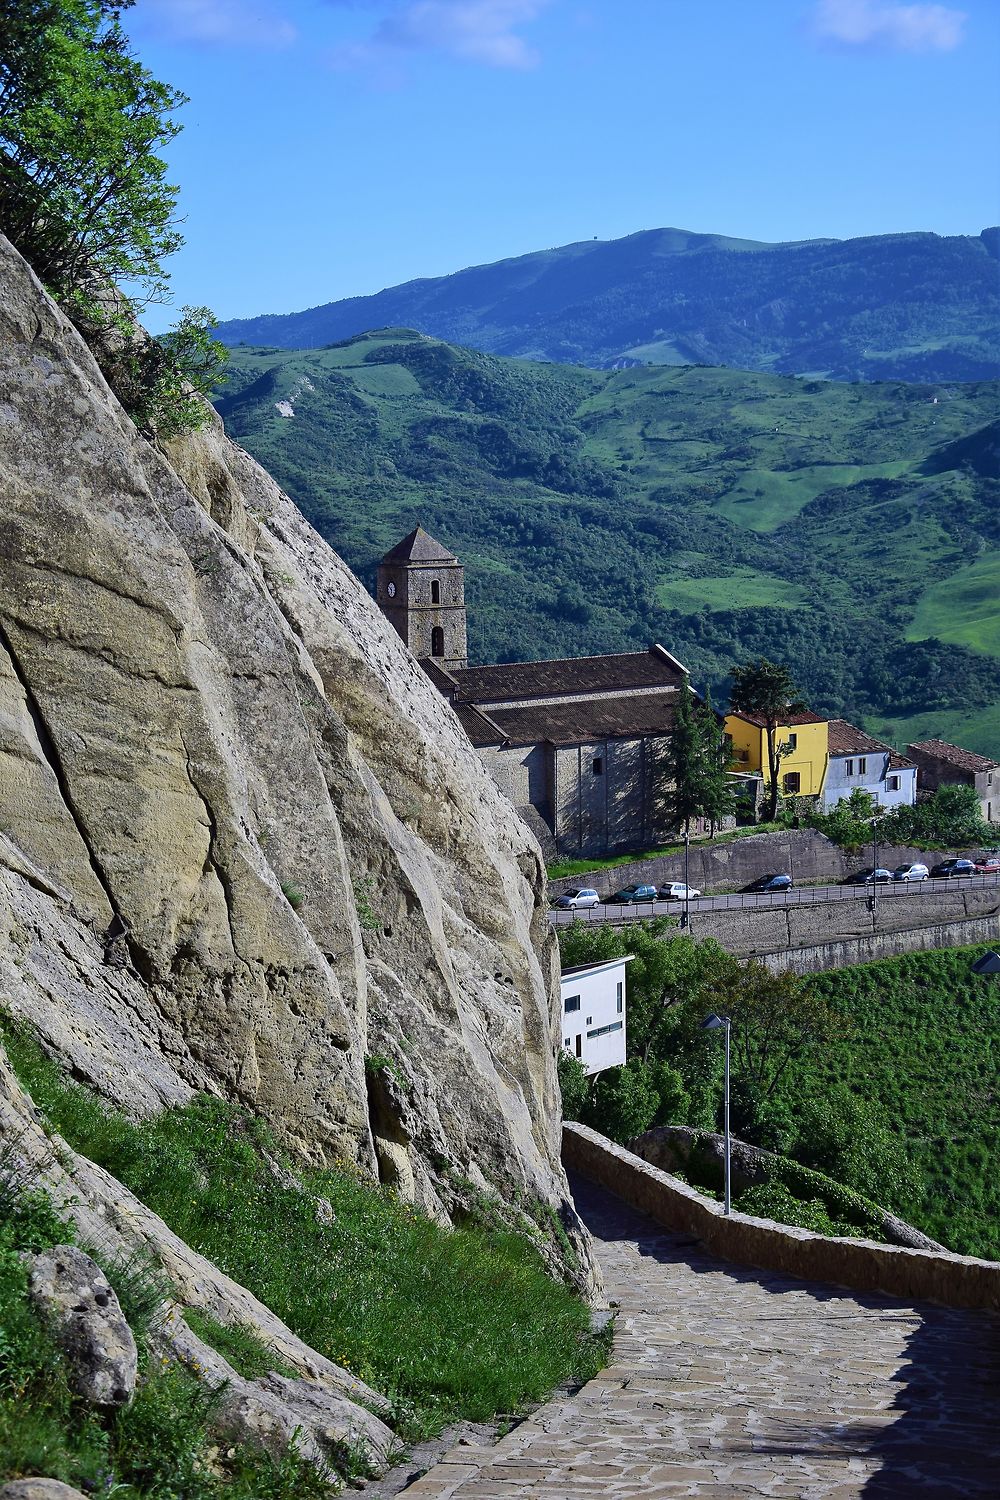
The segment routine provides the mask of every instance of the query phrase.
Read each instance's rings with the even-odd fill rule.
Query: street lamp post
[[[872,924],[874,929],[877,921],[878,901],[878,882],[877,878],[878,862],[878,819],[875,815],[872,819],[872,855],[873,859],[872,872],[872,890],[869,904],[872,915]]]
[[[724,1029],[724,1204],[723,1213],[728,1216],[731,1212],[731,1145],[730,1122],[730,1046],[731,1018],[712,1013],[701,1023],[702,1029],[711,1030]]]
[[[685,884],[684,907],[681,923],[682,929],[687,929],[689,925],[689,902],[690,898],[689,865],[689,856],[690,834],[689,827],[685,827],[684,836],[684,878]]]

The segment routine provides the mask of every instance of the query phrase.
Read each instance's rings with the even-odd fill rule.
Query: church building
[[[663,808],[664,754],[686,668],[660,644],[644,652],[473,667],[468,666],[463,564],[419,527],[386,554],[378,568],[377,603],[452,707],[492,774],[538,838],[547,857],[593,857],[662,843],[675,831]]]

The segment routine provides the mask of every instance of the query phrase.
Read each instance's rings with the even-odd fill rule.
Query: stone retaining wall
[[[958,882],[928,894],[910,889],[904,894],[880,897],[874,926],[866,894],[859,890],[858,899],[804,904],[779,902],[740,910],[693,912],[690,933],[697,939],[712,937],[738,958],[760,957],[776,968],[792,967],[801,972],[811,972],[908,952],[986,942],[995,944],[1000,938],[1000,891],[997,886],[965,887]]]
[[[859,1291],[878,1291],[909,1300],[925,1300],[952,1307],[970,1307],[1000,1311],[1000,1262],[826,1236],[737,1213],[725,1216],[720,1205],[581,1124],[566,1122],[563,1128],[563,1165],[605,1188],[668,1229],[695,1236],[710,1253],[736,1263],[831,1283]]]
[[[690,850],[690,881],[693,886],[705,892],[738,888],[771,873],[790,873],[797,884],[823,881],[835,883],[860,870],[872,868],[870,850],[854,856],[848,855],[816,829],[803,829],[755,834],[726,843],[692,843]],[[634,883],[660,884],[684,878],[684,852],[550,880],[550,894],[556,895],[569,888],[592,886],[605,895]],[[906,847],[879,846],[879,864],[891,869],[900,864],[920,861],[931,865],[955,856],[945,851],[929,853]]]

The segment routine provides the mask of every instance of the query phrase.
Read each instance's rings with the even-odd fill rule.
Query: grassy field
[[[595,370],[490,357],[394,329],[324,350],[235,349],[231,377],[218,403],[230,432],[264,463],[369,587],[380,555],[420,522],[465,561],[472,660],[527,659],[641,649],[660,639],[690,667],[696,685],[724,705],[730,665],[756,653],[786,661],[811,707],[845,717],[901,727],[921,716],[966,725],[969,748],[992,751],[1000,698],[1000,645],[989,593],[1000,573],[1000,491],[992,437],[998,391],[994,384],[859,385],[698,366]]]
[[[918,640],[935,634],[944,640],[957,643],[992,656],[1000,656],[1000,552],[989,552],[945,579],[927,588],[921,596],[907,635],[907,639]]]

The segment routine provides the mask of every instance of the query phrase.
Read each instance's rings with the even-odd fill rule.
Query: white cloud
[[[297,31],[294,25],[267,5],[253,0],[143,0],[132,13],[139,28],[165,41],[212,45],[264,47],[286,47],[297,39]]]
[[[822,44],[841,50],[872,52],[920,52],[951,51],[962,42],[966,13],[941,4],[931,3],[896,4],[872,0],[818,0],[813,20],[813,33]]]
[[[334,60],[343,66],[384,62],[393,56],[416,51],[435,52],[459,59],[499,68],[530,69],[540,62],[539,53],[520,35],[520,28],[536,19],[550,0],[406,0],[391,7],[366,41],[340,48]]]

